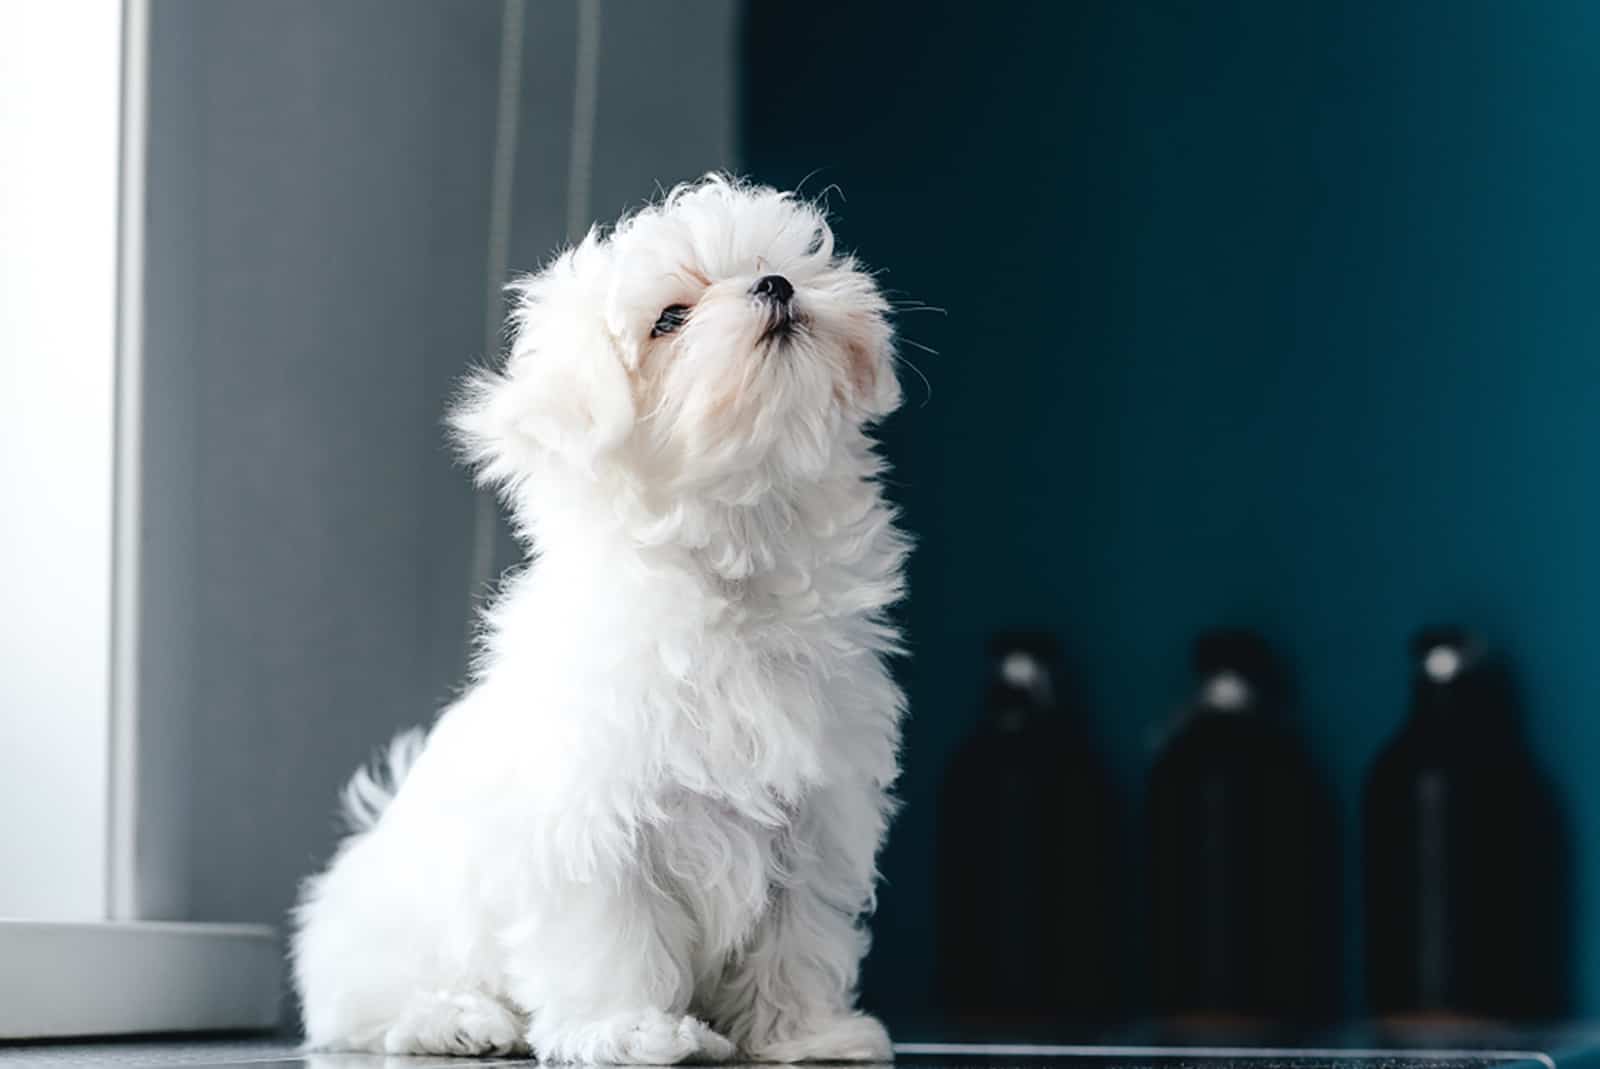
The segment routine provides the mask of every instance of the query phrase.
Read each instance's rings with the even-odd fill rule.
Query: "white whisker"
[[[898,361],[911,370],[922,382],[925,392],[925,397],[923,401],[918,407],[925,407],[931,402],[933,394],[931,383],[919,367],[902,353],[898,355]]]

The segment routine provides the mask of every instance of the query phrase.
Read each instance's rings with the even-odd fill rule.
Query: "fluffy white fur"
[[[354,830],[324,873],[307,880],[298,913],[293,962],[309,1044],[317,1049],[472,1054],[530,1051],[552,1062],[672,1063],[684,1060],[888,1060],[886,1031],[852,1006],[879,850],[889,817],[903,699],[884,664],[898,640],[884,613],[900,596],[906,544],[877,485],[884,467],[867,432],[900,402],[886,302],[852,257],[836,254],[824,215],[796,197],[711,175],[589,237],[517,287],[514,345],[504,368],[479,374],[468,386],[452,420],[482,480],[499,488],[532,555],[486,613],[482,654],[469,687],[425,736],[397,740],[378,775],[358,774],[345,795]],[[787,312],[755,286],[766,275],[782,275],[795,290]],[[686,305],[682,327],[651,336],[665,308]]]

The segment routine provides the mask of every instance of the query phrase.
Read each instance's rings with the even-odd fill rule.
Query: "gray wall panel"
[[[461,371],[499,341],[484,338],[487,238],[502,5],[496,2],[157,0],[153,10],[147,331],[142,716],[147,769],[176,784],[143,816],[167,847],[150,868],[157,877],[187,857],[187,880],[150,880],[156,913],[199,920],[283,922],[299,879],[325,860],[335,840],[334,803],[341,782],[396,729],[428,720],[460,681],[471,570],[474,505],[466,474],[454,466],[439,421]],[[696,1],[701,33],[673,29],[688,8],[614,2],[604,7],[593,206],[604,217],[663,183],[732,164],[732,3]],[[510,257],[513,270],[535,268],[565,237],[577,17],[572,3],[529,3]],[[512,565],[517,553],[502,536],[496,570]]]

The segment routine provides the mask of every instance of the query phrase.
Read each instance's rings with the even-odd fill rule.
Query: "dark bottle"
[[[1118,985],[1108,981],[1109,897],[1108,890],[1110,808],[1104,778],[1087,745],[1059,706],[1059,648],[1048,634],[998,634],[988,645],[988,679],[981,720],[950,762],[939,796],[937,855],[937,987],[947,1022],[975,1036],[1000,1031],[1011,1036],[1060,1034],[1060,1029],[1091,1024],[1110,1014]]]
[[[1478,638],[1456,627],[1421,630],[1412,642],[1413,678],[1410,718],[1376,760],[1366,785],[1363,805],[1367,986],[1372,1009],[1384,1017],[1436,1022],[1465,1018],[1541,1018],[1559,1013],[1564,986],[1562,844],[1559,813],[1519,739],[1508,686]]]
[[[1248,631],[1212,631],[1199,637],[1192,652],[1197,691],[1187,715],[1160,753],[1150,776],[1149,802],[1154,1004],[1164,1018],[1192,1027],[1247,1030],[1313,1022],[1331,1015],[1335,988],[1336,846],[1332,807],[1310,763],[1278,717],[1286,697],[1285,679],[1265,642]]]

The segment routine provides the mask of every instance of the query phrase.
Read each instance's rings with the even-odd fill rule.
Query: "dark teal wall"
[[[900,325],[930,392],[908,372],[908,407],[885,429],[907,522],[920,538],[905,617],[913,644],[902,816],[887,852],[867,1001],[895,1016],[911,1015],[928,1001],[932,794],[946,757],[974,714],[983,635],[998,626],[1047,625],[1063,636],[1092,733],[1131,808],[1139,795],[1158,729],[1183,695],[1187,640],[1219,621],[1261,628],[1292,662],[1301,696],[1293,717],[1339,793],[1347,890],[1356,887],[1354,815],[1363,771],[1404,708],[1403,640],[1417,623],[1449,619],[1480,626],[1512,656],[1522,686],[1529,738],[1572,809],[1579,906],[1600,899],[1600,473],[1600,4],[1479,2],[1288,4],[1236,3],[751,4],[746,23],[744,157],[755,177],[816,192],[835,182],[840,231],[904,297],[949,311],[905,313]],[[1583,907],[1577,916],[1578,1005],[1600,1013],[1600,913]],[[1355,895],[1347,894],[1349,995],[1358,999]]]

